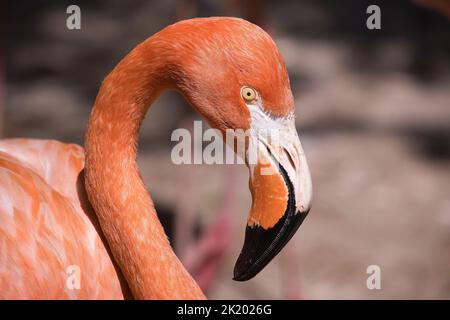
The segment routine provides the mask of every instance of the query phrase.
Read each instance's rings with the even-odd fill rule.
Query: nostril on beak
[[[296,168],[296,166],[291,154],[286,148],[283,148],[283,150],[287,155],[287,157],[291,166],[294,168]]]

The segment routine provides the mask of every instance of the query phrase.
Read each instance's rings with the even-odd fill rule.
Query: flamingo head
[[[271,37],[259,27],[244,20],[232,18],[210,18],[183,21],[169,27],[169,34],[182,39],[168,54],[184,53],[173,62],[177,67],[172,70],[178,70],[174,76],[178,88],[196,110],[215,128],[226,134],[227,131],[244,132],[244,152],[243,156],[250,171],[250,187],[253,201],[246,225],[245,242],[234,269],[234,280],[245,281],[255,276],[273,259],[292,237],[308,213],[311,207],[312,189],[311,179],[306,159],[295,126],[294,101],[290,86],[288,74],[282,57]],[[170,37],[165,36],[166,41],[170,41]]]

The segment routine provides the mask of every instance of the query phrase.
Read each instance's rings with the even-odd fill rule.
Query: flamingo
[[[178,90],[195,110],[214,128],[225,134],[227,129],[254,130],[255,134],[246,139],[247,151],[250,143],[259,145],[257,163],[246,162],[250,172],[250,188],[253,201],[246,224],[244,245],[235,265],[233,280],[246,281],[258,274],[278,253],[294,234],[310,210],[312,193],[311,179],[305,156],[295,127],[293,98],[284,62],[272,38],[257,26],[239,18],[211,17],[180,21],[163,29],[134,48],[103,81],[88,121],[84,147],[51,140],[8,139],[0,141],[0,298],[23,299],[205,299],[205,295],[174,253],[158,219],[149,193],[143,183],[136,160],[139,128],[150,105],[164,90]],[[276,145],[261,132],[268,128],[278,128],[281,143]],[[78,268],[79,286],[69,286],[67,281],[73,266]],[[270,169],[271,174],[264,174],[263,168]]]

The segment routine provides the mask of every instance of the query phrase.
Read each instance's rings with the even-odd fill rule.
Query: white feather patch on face
[[[295,115],[292,113],[284,117],[276,117],[271,115],[262,108],[260,101],[256,100],[253,104],[247,104],[250,112],[250,125],[249,150],[257,150],[256,155],[260,152],[269,152],[286,171],[293,186],[296,200],[297,210],[304,212],[310,209],[312,196],[312,185],[310,173],[304,152],[299,139],[295,124]],[[252,178],[255,166],[255,162],[249,162],[250,173]],[[277,165],[272,157],[268,157],[278,170]]]

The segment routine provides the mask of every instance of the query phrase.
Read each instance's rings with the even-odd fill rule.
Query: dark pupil
[[[247,92],[247,96],[250,96],[252,94],[249,92]]]

